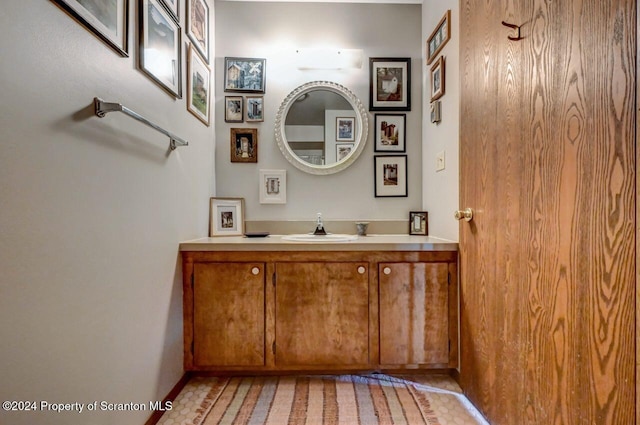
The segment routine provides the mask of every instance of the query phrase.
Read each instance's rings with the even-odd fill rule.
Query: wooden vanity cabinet
[[[212,263],[195,263],[193,270],[193,364],[201,366],[263,366],[265,362],[265,334],[264,329],[265,319],[265,263],[224,263],[214,262]]]
[[[457,251],[343,251],[257,252],[183,251],[185,370],[226,372],[304,371],[448,369],[457,367],[458,358]]]
[[[288,263],[278,262],[276,266],[275,321],[275,365],[280,366],[356,366],[367,367],[369,363],[369,290],[368,263],[356,262],[322,262]]]
[[[404,263],[379,263],[379,316],[380,338],[380,361],[382,365],[394,366],[403,365],[414,367],[424,366],[435,367],[447,367],[450,362],[450,320],[458,320],[449,316],[451,276],[448,263],[402,262]]]

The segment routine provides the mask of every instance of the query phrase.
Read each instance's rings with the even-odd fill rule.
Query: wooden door
[[[194,362],[196,366],[261,366],[265,364],[265,263],[229,263],[195,263],[194,268],[194,326],[193,334],[194,346]]]
[[[636,3],[632,0],[583,0],[561,1],[533,0],[462,0],[460,9],[461,65],[461,208],[472,207],[475,213],[472,222],[460,222],[461,301],[461,383],[463,390],[493,425],[530,424],[631,424],[635,421],[634,284],[635,255],[634,238],[635,169]],[[502,20],[522,26],[522,41],[507,40],[515,32],[501,25]]]
[[[276,331],[276,346],[275,361],[277,366],[328,366],[367,365],[369,361],[369,328],[368,263],[350,262],[303,262],[298,263],[276,263],[276,290],[275,301]]]
[[[447,367],[449,362],[449,332],[448,263],[380,263],[378,267],[379,283],[380,362],[383,365],[401,365],[410,366],[429,365],[433,367]]]

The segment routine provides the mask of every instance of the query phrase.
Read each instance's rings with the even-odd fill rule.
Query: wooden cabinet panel
[[[384,365],[414,365],[427,364],[440,365],[449,363],[449,316],[448,263],[380,263],[378,267],[379,279],[380,362]]]
[[[195,263],[194,268],[193,301],[193,351],[194,363],[199,366],[260,366],[265,364],[265,263]]]
[[[315,262],[297,263],[276,263],[276,293],[275,297],[276,337],[276,351],[275,360],[277,366],[328,365],[367,365],[369,361],[369,332],[368,263],[346,262]]]

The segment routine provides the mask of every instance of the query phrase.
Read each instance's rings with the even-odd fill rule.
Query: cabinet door
[[[265,328],[264,324],[265,286],[265,265],[261,263],[196,263],[194,269],[194,363],[199,366],[256,366],[265,364]]]
[[[446,365],[449,361],[448,263],[379,263],[379,272],[380,363],[384,365]]]
[[[369,361],[368,325],[369,321],[368,292],[368,263],[344,262],[311,262],[307,263],[276,263],[276,362],[277,366],[316,365],[367,365]]]

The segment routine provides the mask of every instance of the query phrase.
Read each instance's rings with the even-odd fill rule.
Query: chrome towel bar
[[[164,134],[170,138],[170,149],[174,150],[179,146],[188,146],[188,142],[178,137],[162,128],[135,112],[119,103],[110,102],[106,102],[99,98],[94,97],[95,113],[98,117],[103,118],[107,113],[116,111],[121,112],[147,125]]]

